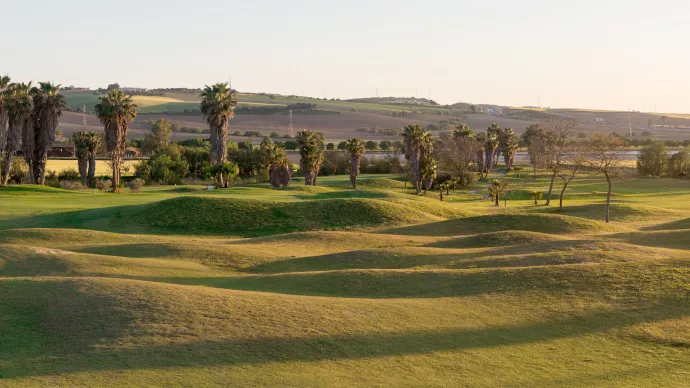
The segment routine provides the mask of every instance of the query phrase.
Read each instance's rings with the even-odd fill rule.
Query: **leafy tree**
[[[13,157],[19,149],[23,130],[28,120],[30,120],[33,110],[33,99],[30,94],[31,84],[9,84],[4,94],[4,102],[8,117],[8,135],[5,150],[3,170],[2,184],[7,185],[9,178]]]
[[[559,198],[559,211],[562,210],[563,206],[564,195],[568,186],[576,176],[582,168],[584,168],[587,161],[587,157],[583,143],[570,142],[565,150],[565,162],[559,174],[559,178],[561,178],[563,182],[563,186]]]
[[[676,178],[682,177],[686,177],[690,176],[690,154],[687,150],[682,150],[670,156],[667,164],[667,168],[669,176]]]
[[[376,150],[378,148],[378,144],[374,141],[373,141],[369,140],[371,141],[366,141],[365,146],[366,149],[372,151]]]
[[[605,176],[608,186],[606,205],[606,223],[610,222],[610,203],[612,191],[612,178],[616,175],[618,166],[620,162],[622,153],[625,144],[622,138],[611,135],[606,136],[599,134],[595,134],[590,140],[588,145],[591,151],[588,160],[599,172]]]
[[[542,167],[545,163],[546,156],[546,152],[549,146],[550,138],[547,133],[547,130],[539,124],[532,124],[526,128],[525,132],[522,134],[521,139],[522,143],[527,147],[530,158],[530,161],[533,166],[533,177],[536,181],[536,172],[538,167]]]
[[[637,166],[638,173],[641,175],[657,176],[661,176],[666,172],[668,159],[666,148],[663,142],[655,141],[655,142],[643,148],[638,157]]]
[[[364,143],[362,139],[358,138],[351,138],[347,140],[345,148],[350,155],[350,180],[352,184],[353,189],[356,189],[356,180],[360,170],[360,163],[362,155],[365,153],[366,148]]]
[[[347,142],[346,141],[342,141],[338,143],[337,148],[339,150],[345,151],[346,150],[346,146]]]
[[[297,141],[293,140],[289,140],[284,143],[284,146],[286,148],[284,149],[293,151],[298,149],[299,148],[299,144]]]
[[[209,86],[206,86],[201,93],[201,111],[203,116],[209,125],[210,130],[211,152],[212,163],[219,167],[227,160],[227,148],[229,120],[234,118],[234,110],[237,105],[236,95],[236,91],[230,88],[227,83],[220,83]],[[222,181],[224,174],[217,174]],[[221,180],[219,187],[226,187]]]
[[[34,104],[34,137],[33,176],[37,184],[44,184],[45,178],[45,168],[49,151],[52,147],[55,141],[57,128],[59,119],[62,115],[62,111],[66,108],[66,101],[64,96],[59,93],[60,85],[54,85],[49,82],[40,82],[38,86],[33,88],[31,92]]]
[[[317,175],[323,161],[324,155],[323,135],[309,130],[305,130],[298,132],[296,138],[299,145],[301,168],[305,175],[305,185],[316,185],[316,181]]]
[[[382,150],[387,151],[392,148],[392,142],[388,140],[384,140],[379,143],[379,148]]]
[[[130,96],[126,95],[118,89],[113,89],[104,96],[99,98],[99,101],[95,107],[96,114],[105,128],[105,142],[107,150],[110,154],[113,173],[112,182],[112,189],[114,192],[118,190],[120,183],[120,179],[121,167],[124,156],[126,146],[129,123],[136,118],[136,105]]]
[[[512,128],[507,128],[502,130],[499,134],[499,142],[502,155],[503,154],[507,172],[511,171],[513,167],[514,159],[516,153],[519,147],[518,143],[518,139],[515,133]]]
[[[546,206],[549,206],[551,202],[554,183],[555,179],[560,173],[567,158],[569,153],[568,144],[568,140],[579,123],[578,121],[568,118],[552,117],[547,122],[547,138],[546,147],[547,167],[552,170],[552,174],[546,200]]]
[[[152,126],[150,132],[145,135],[142,149],[145,154],[152,154],[165,149],[169,146],[171,137],[173,132],[173,123],[169,120],[160,118]]]
[[[434,139],[430,131],[424,130],[422,126],[410,124],[404,128],[403,137],[403,141],[405,149],[405,156],[408,162],[417,195],[421,194],[423,187],[424,178],[428,177],[429,167],[427,164],[433,161],[426,156],[432,154]]]
[[[326,149],[329,150],[334,150],[335,148],[335,144],[331,142],[329,142],[328,144],[327,142]]]
[[[481,179],[488,177],[488,169],[486,168],[485,157],[485,153],[487,141],[487,133],[479,133],[474,136],[477,145],[475,148],[475,154],[476,160],[477,170]]]

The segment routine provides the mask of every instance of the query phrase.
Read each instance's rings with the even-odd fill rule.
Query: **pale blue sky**
[[[8,73],[16,80],[53,80],[60,83],[98,87],[116,81],[125,86],[156,87],[197,87],[231,78],[238,90],[346,98],[380,95],[427,97],[430,88],[432,97],[441,103],[465,102],[536,106],[539,96],[543,106],[645,110],[664,112],[690,112],[690,1],[683,0],[479,1],[379,1],[375,0],[338,2],[307,0],[183,1],[141,0],[96,1],[0,0],[0,37],[0,73]]]

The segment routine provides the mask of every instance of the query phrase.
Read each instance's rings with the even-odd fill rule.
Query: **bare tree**
[[[547,130],[551,135],[551,139],[547,147],[548,166],[552,173],[545,206],[549,206],[551,202],[554,183],[555,179],[559,175],[568,155],[568,147],[567,145],[568,139],[573,133],[579,124],[577,120],[569,118],[552,117],[546,123]]]
[[[582,169],[587,162],[587,155],[585,151],[585,145],[580,142],[569,142],[566,146],[566,160],[561,172],[558,176],[563,180],[563,185],[559,199],[559,212],[563,207],[563,201],[565,192],[570,183]]]
[[[606,205],[606,223],[610,222],[610,203],[612,191],[612,180],[617,173],[618,168],[620,164],[622,154],[624,150],[625,144],[622,138],[610,134],[605,136],[600,134],[595,134],[590,139],[588,143],[589,151],[589,163],[605,176],[608,186]]]

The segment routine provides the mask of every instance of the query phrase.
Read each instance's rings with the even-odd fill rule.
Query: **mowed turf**
[[[680,199],[690,200],[690,185],[685,181],[631,179],[618,181],[611,224],[602,223],[603,180],[586,176],[567,194],[564,211],[533,205],[529,199],[508,201],[508,208],[495,208],[481,198],[485,182],[450,195],[443,204],[434,197],[415,197],[393,176],[362,176],[361,190],[348,190],[346,177],[321,177],[317,188],[296,184],[288,190],[272,190],[264,184],[208,192],[198,187],[147,187],[140,193],[114,194],[21,186],[0,189],[0,386],[654,386],[687,387],[690,352],[690,237],[690,212]],[[545,180],[523,182],[525,191],[545,189]],[[669,193],[659,200],[660,189]]]

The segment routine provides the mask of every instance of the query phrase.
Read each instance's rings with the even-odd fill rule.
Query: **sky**
[[[474,1],[351,0],[347,1],[299,0],[192,1],[126,0],[108,1],[0,0],[0,74],[8,74],[16,81],[49,80],[66,85],[101,87],[113,82],[132,87],[196,87],[231,79],[233,87],[244,92],[264,92],[334,98],[379,96],[430,97],[443,105],[457,102],[486,103],[514,106],[535,106],[690,113],[690,2],[686,0]]]

